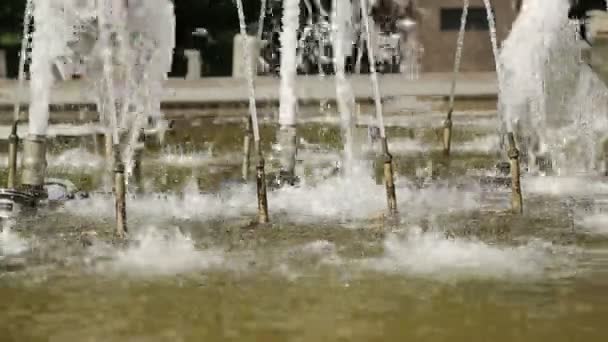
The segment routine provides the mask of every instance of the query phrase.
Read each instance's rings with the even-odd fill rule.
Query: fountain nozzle
[[[15,120],[12,127],[11,132],[8,138],[9,146],[9,157],[7,185],[7,188],[14,189],[16,185],[17,165],[19,137],[18,134],[18,128],[19,120]]]
[[[47,162],[46,159],[46,137],[41,135],[30,135],[24,139],[23,150],[23,158],[22,162],[23,166],[22,181],[22,187],[27,191],[33,194],[38,199],[46,197],[46,193],[44,188],[46,173]]]
[[[515,214],[523,214],[523,199],[521,190],[520,173],[520,164],[519,159],[520,153],[517,148],[515,138],[513,133],[509,131],[508,136],[508,140],[509,146],[508,155],[510,162],[510,167],[512,182],[511,181],[512,191],[512,209]]]
[[[397,213],[397,203],[395,186],[394,181],[393,157],[390,153],[388,147],[388,142],[386,137],[382,137],[382,147],[384,158],[384,179],[387,195],[387,200],[389,215],[394,217]]]

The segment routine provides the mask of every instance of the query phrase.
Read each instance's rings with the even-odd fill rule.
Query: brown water
[[[523,218],[508,214],[508,192],[474,187],[455,188],[455,184],[472,182],[466,171],[475,168],[490,170],[497,159],[493,152],[457,152],[450,166],[448,186],[434,185],[419,191],[402,176],[412,177],[431,158],[444,167],[438,152],[398,152],[400,222],[393,224],[384,223],[380,215],[384,207],[382,186],[369,175],[352,184],[318,178],[294,194],[284,191],[269,194],[273,225],[258,227],[248,225],[255,211],[253,188],[225,181],[238,179],[239,161],[221,156],[238,156],[237,125],[205,125],[181,130],[168,137],[168,144],[190,156],[183,164],[162,162],[158,153],[149,152],[146,159],[148,188],[158,194],[130,201],[129,220],[131,243],[112,243],[112,200],[101,195],[60,208],[41,210],[36,217],[18,219],[10,231],[6,225],[0,243],[0,341],[519,341],[603,341],[608,340],[608,228],[603,211],[604,183],[581,179],[554,180],[562,189],[555,195],[541,191],[538,180],[525,180],[527,213]],[[78,154],[52,164],[51,174],[67,176],[89,191],[102,185],[103,164],[81,165]],[[320,145],[322,153],[337,153],[337,131],[308,124],[302,131],[307,142]],[[435,133],[395,129],[390,133],[397,138],[413,137],[429,144],[438,144]],[[66,139],[53,150],[55,156],[82,143]],[[483,134],[470,129],[458,134],[456,143],[469,141]],[[307,161],[307,172],[332,165],[330,160]],[[273,137],[272,127],[265,128],[264,137]],[[188,187],[184,195],[174,193]],[[192,190],[195,185],[206,194]]]

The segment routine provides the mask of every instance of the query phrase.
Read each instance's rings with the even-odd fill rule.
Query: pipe
[[[22,179],[22,186],[26,191],[31,192],[36,198],[44,198],[46,195],[44,188],[47,164],[46,159],[46,137],[39,135],[30,135],[24,139],[23,150],[23,157],[22,164],[23,168]]]
[[[143,175],[142,160],[145,149],[145,134],[143,129],[141,129],[138,138],[137,144],[134,149],[133,160],[133,169],[132,171],[135,188],[136,193],[139,194],[143,193]]]
[[[252,125],[252,121],[250,117],[246,120],[246,132],[244,137],[243,148],[242,174],[243,180],[247,182],[249,178],[249,172],[251,161],[251,149],[253,137]]]
[[[258,205],[258,209],[257,224],[264,224],[269,223],[268,206],[265,171],[265,162],[261,148],[258,141],[256,148],[258,152],[258,159],[256,169],[256,181],[257,191]]]
[[[396,216],[398,212],[397,209],[397,203],[395,186],[394,182],[394,178],[393,157],[390,153],[388,149],[388,142],[385,136],[382,139],[382,146],[384,158],[384,179],[386,190],[388,208],[390,216]]]
[[[523,199],[521,189],[520,172],[519,151],[517,148],[514,135],[512,132],[508,132],[508,138],[509,146],[508,155],[510,162],[512,195],[511,199],[512,209],[515,214],[523,214]]]
[[[9,164],[7,184],[7,188],[11,189],[15,189],[16,185],[17,166],[18,150],[19,139],[18,132],[18,126],[19,122],[17,119],[13,124],[8,140],[9,144]]]
[[[452,117],[453,109],[449,109],[446,120],[444,121],[443,132],[443,145],[444,149],[443,150],[445,156],[450,156],[451,149],[452,131],[453,124]]]
[[[125,238],[128,232],[127,226],[126,205],[126,195],[125,172],[125,168],[120,155],[120,146],[114,146],[114,187],[116,224],[116,236],[121,239]]]

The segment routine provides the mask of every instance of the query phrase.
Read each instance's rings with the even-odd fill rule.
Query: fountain
[[[286,0],[283,4],[283,11],[281,39],[281,63],[280,72],[281,76],[280,95],[279,121],[280,129],[278,135],[279,145],[281,149],[280,154],[280,160],[281,168],[279,178],[279,184],[288,184],[293,185],[296,183],[295,172],[297,147],[296,124],[297,103],[296,86],[297,62],[296,56],[297,34],[299,26],[299,17],[300,13],[299,0]]]
[[[606,121],[602,108],[605,104],[606,91],[597,78],[587,67],[580,62],[581,50],[576,24],[572,24],[564,13],[568,13],[570,2],[565,0],[554,1],[548,6],[537,1],[528,0],[523,2],[521,12],[508,39],[504,43],[500,56],[503,73],[502,88],[503,92],[504,118],[507,129],[515,132],[522,139],[524,152],[529,157],[525,161],[532,171],[536,170],[541,161],[545,161],[544,173],[553,171],[561,175],[570,175],[578,173],[597,173],[598,169],[599,146],[598,142],[603,140]],[[541,34],[529,36],[530,31],[540,32]]]
[[[580,149],[595,149],[605,123],[604,86],[586,66],[570,57],[581,52],[575,45],[574,27],[566,26],[566,1],[528,0],[503,49],[499,49],[490,2],[485,0],[493,53],[498,57],[499,107],[483,100],[451,117],[454,107],[467,108],[460,82],[477,76],[470,73],[457,78],[467,13],[463,14],[453,70],[430,83],[425,74],[414,85],[407,75],[379,75],[372,44],[373,30],[367,12],[369,1],[359,0],[362,30],[369,53],[370,75],[349,75],[343,59],[351,42],[346,33],[351,11],[345,1],[336,0],[331,12],[336,76],[296,77],[291,52],[286,51],[281,80],[254,76],[251,56],[244,56],[245,79],[170,80],[173,89],[196,83],[191,93],[202,96],[209,81],[220,98],[239,92],[238,103],[247,100],[248,107],[215,108],[212,118],[169,106],[162,109],[177,123],[162,146],[145,150],[152,127],[161,117],[160,100],[170,57],[173,19],[171,1],[90,2],[91,6],[65,12],[54,31],[79,21],[77,37],[89,37],[75,45],[70,37],[58,58],[64,63],[76,50],[87,66],[85,79],[72,82],[89,94],[101,124],[95,134],[108,134],[110,158],[91,153],[91,142],[59,135],[45,122],[30,123],[26,151],[31,182],[42,182],[50,199],[58,178],[69,178],[90,193],[90,197],[44,207],[35,220],[3,219],[22,191],[0,190],[0,330],[13,340],[148,340],[156,337],[171,340],[287,340],[296,336],[305,340],[422,340],[451,339],[536,341],[540,335],[559,342],[576,338],[587,341],[603,341],[607,307],[603,302],[608,276],[606,215],[608,184],[603,177],[590,178],[599,150],[581,156]],[[266,137],[284,134],[291,137],[278,142],[293,147],[279,166],[289,170],[296,152],[304,165],[299,186],[285,186],[266,193]],[[356,112],[358,125],[374,130],[382,142],[383,164],[372,172],[356,172],[358,142],[352,139]],[[505,134],[512,182],[508,185],[481,184],[479,178],[493,174],[499,146],[497,127]],[[298,109],[297,84],[301,93],[321,86],[330,97],[336,89],[337,115],[316,111],[316,104]],[[426,86],[443,95],[437,106],[413,112],[392,86],[410,88],[414,97]],[[428,160],[444,160],[445,147],[450,153],[450,173],[421,184],[418,174]],[[280,127],[258,117],[263,102],[281,86]],[[9,188],[19,187],[16,157],[19,134],[16,120],[9,137]],[[530,167],[526,152],[542,157],[549,152],[560,177],[552,177]],[[459,130],[444,141],[439,120],[446,118],[443,98],[449,98],[448,118]],[[242,0],[235,1],[240,35],[247,35],[245,18]],[[272,229],[251,229],[249,218],[257,214],[256,228],[269,221],[268,203],[272,204]],[[36,104],[32,119],[48,117],[49,102]],[[256,164],[256,185],[234,180],[247,179],[250,164]],[[286,29],[284,49],[289,50],[298,35]],[[58,69],[47,53],[33,51],[52,70]],[[52,84],[62,72],[51,72],[51,79],[33,81],[37,87]],[[105,174],[114,185],[114,199],[100,178]],[[586,160],[582,177],[571,161]],[[247,117],[246,138],[240,141],[243,115]],[[335,161],[343,161],[343,174],[335,173]],[[116,243],[114,236],[128,237],[130,243]],[[33,102],[49,100],[49,89]],[[34,50],[43,33],[34,31]],[[386,205],[393,224],[385,225]],[[379,152],[372,146],[364,150],[371,155]],[[32,195],[18,202],[29,206]],[[286,10],[285,23],[295,14]],[[33,141],[43,135],[45,144]],[[37,69],[33,77],[49,70]]]
[[[258,159],[256,167],[256,180],[258,204],[258,209],[257,224],[265,224],[269,222],[268,205],[266,185],[265,166],[265,160],[261,146],[261,142],[257,112],[253,71],[252,58],[248,55],[251,50],[244,46],[245,53],[243,57],[245,59],[246,71],[246,78],[247,82],[250,118],[250,125],[253,133],[253,137]],[[240,33],[243,37],[247,37],[245,18],[243,8],[242,0],[237,0],[237,8],[239,20]],[[247,39],[243,39],[243,45],[248,44]],[[245,144],[249,143],[245,138]]]

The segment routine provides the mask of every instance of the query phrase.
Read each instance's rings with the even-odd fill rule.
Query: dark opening
[[[442,8],[440,15],[441,31],[456,31],[460,30],[462,13],[463,13],[463,8]],[[489,30],[489,27],[486,10],[482,7],[471,7],[468,11],[468,15],[466,27],[466,31],[480,31]]]

